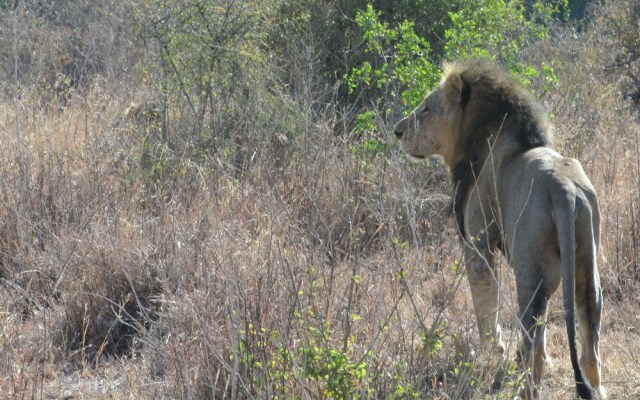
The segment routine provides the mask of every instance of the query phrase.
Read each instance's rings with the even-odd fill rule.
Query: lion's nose
[[[394,135],[395,135],[397,139],[401,139],[402,135],[403,137],[403,132],[400,130],[396,128],[394,131]]]

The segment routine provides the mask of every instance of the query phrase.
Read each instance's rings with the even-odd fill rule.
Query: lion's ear
[[[460,74],[456,73],[452,73],[446,78],[444,86],[445,92],[450,99],[455,99],[456,103],[460,105],[465,105],[469,100],[470,89],[468,85],[464,82]]]

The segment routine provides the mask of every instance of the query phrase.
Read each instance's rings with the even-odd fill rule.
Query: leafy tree
[[[245,170],[250,160],[257,161],[263,156],[278,163],[282,155],[267,154],[267,150],[288,142],[288,136],[297,131],[296,114],[291,112],[292,105],[272,56],[277,53],[272,51],[274,34],[277,30],[280,2],[222,0],[218,1],[196,0],[154,0],[144,3],[137,17],[139,31],[153,57],[147,68],[147,74],[154,83],[159,94],[164,123],[159,140],[164,149],[157,154],[174,154],[178,157],[186,156],[197,162],[215,153],[240,172]]]
[[[498,61],[510,68],[515,75],[519,77],[523,84],[529,85],[531,79],[543,76],[547,84],[553,84],[555,80],[552,67],[543,65],[541,71],[526,62],[523,56],[523,50],[534,43],[547,38],[549,34],[549,26],[558,12],[560,5],[566,6],[566,1],[560,1],[552,3],[539,1],[526,4],[521,0],[506,1],[502,0],[466,0],[459,11],[450,13],[452,25],[445,33],[445,57],[449,60],[472,57],[478,57]]]
[[[377,13],[376,20],[393,31],[405,21],[411,21],[414,35],[428,43],[431,55],[442,55],[444,31],[450,24],[448,12],[456,10],[460,0],[400,0],[396,1],[376,0],[328,0],[321,2],[310,0],[283,0],[278,17],[279,29],[274,32],[277,40],[273,44],[273,49],[277,54],[282,48],[282,69],[294,74],[290,60],[297,60],[300,52],[313,48],[313,68],[316,76],[321,77],[325,83],[332,85],[338,84],[339,90],[337,100],[346,105],[362,100],[369,104],[369,99],[379,97],[383,94],[381,90],[374,87],[366,93],[350,90],[347,86],[341,85],[344,73],[368,63],[375,69],[379,62],[379,56],[370,51],[370,44],[365,41],[361,16],[370,12],[367,7],[372,7]]]
[[[413,22],[413,30],[417,36],[424,39],[429,42],[434,54],[442,55],[444,31],[451,26],[448,13],[459,9],[461,4],[461,0],[399,0],[395,1],[379,0],[372,0],[367,3],[380,12],[379,18],[381,22],[385,22],[392,25],[398,25],[405,21],[409,21]],[[350,2],[359,5],[354,15],[362,12],[364,8],[361,1]]]
[[[422,98],[425,92],[436,83],[439,73],[437,67],[430,61],[431,51],[429,43],[414,32],[414,22],[402,21],[396,28],[391,28],[388,23],[380,21],[380,13],[369,4],[365,11],[358,13],[356,20],[364,33],[365,54],[370,56],[371,61],[364,61],[359,68],[354,68],[347,77],[347,81],[350,91],[354,91],[360,86],[377,89],[382,99],[387,101],[400,100],[409,107],[415,106]]]
[[[439,79],[439,64],[441,60],[453,60],[471,57],[486,58],[500,62],[509,68],[525,85],[529,85],[532,79],[543,79],[547,88],[556,82],[552,67],[544,64],[539,69],[528,63],[523,55],[523,50],[534,43],[548,37],[550,26],[561,5],[566,5],[566,1],[551,3],[545,2],[525,3],[521,0],[462,0],[458,9],[449,12],[450,24],[444,33],[445,44],[441,53],[435,52],[429,42],[415,33],[415,24],[407,19],[393,26],[381,20],[384,14],[369,4],[365,10],[358,13],[355,19],[363,33],[364,53],[369,57],[347,75],[347,82],[350,92],[361,91],[362,96],[375,104],[383,104],[380,108],[385,115],[398,109],[409,110],[416,106],[425,94],[436,85]],[[359,125],[366,127],[371,125],[371,118],[362,118],[366,113],[360,116]]]
[[[180,93],[187,102],[192,112],[202,120],[213,105],[215,97],[223,90],[230,91],[242,88],[242,81],[238,79],[240,74],[249,71],[261,62],[261,51],[260,46],[265,36],[265,29],[259,28],[270,15],[271,8],[258,1],[238,2],[230,0],[217,2],[198,0],[183,1],[167,0],[147,1],[140,17],[140,26],[144,35],[157,46],[158,64],[165,78],[165,91],[170,92],[174,90]]]

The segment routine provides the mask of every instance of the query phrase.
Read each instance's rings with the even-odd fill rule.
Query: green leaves
[[[323,385],[323,392],[327,397],[339,399],[358,398],[360,384],[363,383],[367,376],[367,364],[363,361],[358,362],[352,360],[352,355],[348,352],[344,352],[337,349],[332,349],[324,347],[312,346],[308,346],[301,350],[301,358],[303,362],[303,374],[304,378],[313,380]]]
[[[379,89],[379,95],[384,98],[390,95],[392,99],[399,96],[399,100],[408,108],[412,108],[420,102],[425,93],[435,85],[439,77],[439,69],[430,61],[431,49],[430,44],[423,38],[419,37],[414,30],[414,22],[404,20],[395,27],[390,27],[388,23],[379,21],[381,15],[370,3],[365,10],[357,13],[356,20],[357,24],[363,31],[363,39],[366,53],[372,61],[365,61],[359,67],[353,68],[346,77],[347,84],[351,94],[358,88],[370,88]]]
[[[476,57],[499,61],[511,69],[524,85],[530,86],[532,80],[542,78],[545,91],[557,82],[552,66],[546,65],[539,69],[527,63],[523,55],[523,50],[537,42],[546,39],[550,33],[548,27],[566,4],[567,0],[530,2],[523,0],[462,0],[456,10],[449,12],[449,26],[445,31],[444,38],[445,44],[441,54],[435,54],[429,42],[415,33],[413,21],[404,20],[393,26],[381,21],[382,14],[369,4],[365,10],[358,13],[355,19],[362,32],[364,51],[368,58],[346,75],[349,94],[363,89],[377,98],[371,100],[373,104],[400,103],[405,111],[414,108],[439,81],[439,60],[452,60]]]
[[[548,26],[562,5],[566,5],[566,0],[561,0],[554,2],[545,2],[539,1],[532,4],[522,0],[466,0],[458,11],[450,13],[452,25],[445,33],[445,58],[450,60],[474,57],[483,58],[503,62],[525,86],[531,85],[531,80],[542,76],[545,81],[545,89],[556,82],[555,74],[550,66],[543,67],[541,71],[526,63],[522,55],[523,50],[536,42],[547,38],[549,34]]]

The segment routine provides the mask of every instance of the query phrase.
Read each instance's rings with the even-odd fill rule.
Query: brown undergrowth
[[[0,333],[0,393],[7,398],[357,398],[512,398],[521,383],[521,373],[507,365],[507,384],[499,396],[488,392],[496,364],[493,355],[481,355],[456,232],[447,212],[449,190],[445,172],[439,163],[413,164],[402,158],[386,132],[391,120],[357,138],[345,128],[337,103],[319,110],[306,103],[283,99],[287,113],[296,114],[298,137],[271,130],[256,150],[244,143],[247,156],[239,163],[229,149],[198,155],[179,146],[179,138],[162,137],[167,132],[179,133],[180,125],[156,117],[158,106],[147,82],[131,82],[136,94],[120,81],[117,90],[101,79],[60,107],[54,99],[50,104],[30,93],[4,97],[0,104]],[[603,216],[600,266],[606,301],[602,340],[604,383],[613,398],[632,398],[639,395],[637,292],[640,270],[640,131],[636,108],[619,93],[630,82],[604,68],[615,61],[614,49],[602,45],[607,15],[603,10],[590,32],[556,34],[533,58],[553,64],[561,84],[542,99],[554,115],[560,150],[580,159],[599,192]],[[574,393],[558,299],[552,305],[549,351],[555,361],[542,388],[545,398],[563,399]],[[512,275],[505,266],[502,318],[510,355],[516,352],[517,340]],[[376,152],[360,145],[372,136],[387,145]],[[264,135],[257,131],[243,133],[244,139]]]

